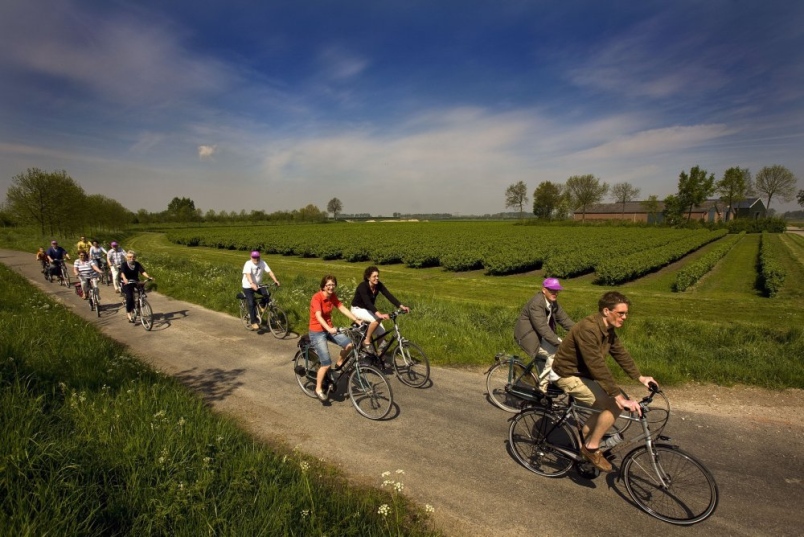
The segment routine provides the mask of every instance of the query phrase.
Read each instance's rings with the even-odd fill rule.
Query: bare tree
[[[769,210],[772,197],[775,195],[788,202],[793,200],[795,196],[795,190],[797,179],[790,170],[780,165],[764,166],[756,176],[754,184],[754,189],[759,193],[767,195],[766,209]]]
[[[601,183],[599,178],[594,177],[591,173],[586,175],[576,176],[570,177],[566,183],[566,190],[571,202],[573,210],[582,209],[582,220],[585,221],[585,213],[587,206],[600,202],[609,190],[609,186],[606,182]]]
[[[506,189],[505,196],[505,208],[518,208],[519,210],[520,219],[523,219],[523,208],[528,201],[527,188],[523,180],[511,185]]]
[[[624,212],[626,203],[633,201],[640,195],[640,189],[627,182],[614,184],[611,189],[611,195],[615,202],[620,203],[622,207],[621,215],[624,215]]]
[[[333,219],[337,220],[337,215],[342,211],[343,207],[342,202],[337,198],[332,198],[328,203],[327,207],[327,211],[333,214]]]

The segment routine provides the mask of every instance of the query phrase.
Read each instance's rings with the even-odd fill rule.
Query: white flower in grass
[[[309,470],[309,463],[306,461],[301,461],[300,466],[302,472],[305,472]]]
[[[308,517],[311,511],[306,509],[301,511],[302,518],[304,519]]]
[[[391,472],[390,471],[386,471],[381,474],[381,477],[387,477],[389,476]]]
[[[383,517],[387,517],[390,511],[388,504],[382,504],[378,509],[378,514],[382,515]]]
[[[404,470],[400,469],[399,469],[394,473],[402,475],[405,474]]]
[[[435,510],[433,506],[429,504],[426,504],[425,507],[425,511],[428,513],[434,513]]]

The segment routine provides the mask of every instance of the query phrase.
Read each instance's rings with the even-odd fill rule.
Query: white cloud
[[[207,159],[211,158],[216,153],[217,149],[217,145],[198,145],[198,155],[200,159]]]

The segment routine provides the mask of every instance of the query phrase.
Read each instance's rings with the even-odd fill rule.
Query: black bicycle
[[[391,361],[396,377],[403,383],[409,386],[417,388],[424,386],[430,378],[430,365],[428,357],[420,347],[403,336],[399,328],[398,317],[406,313],[406,310],[399,309],[390,313],[389,317],[393,323],[393,331],[387,331],[381,335],[373,336],[370,349],[363,347],[363,351],[367,353],[367,357],[375,362],[384,371],[386,367],[384,358],[389,355],[392,357]]]
[[[88,296],[88,300],[89,306],[91,311],[95,311],[97,316],[100,317],[100,297],[98,285],[98,278],[91,277],[87,279],[89,284]]]
[[[336,371],[334,367],[329,368],[321,388],[327,393],[336,393],[344,379],[348,379],[348,393],[354,407],[363,416],[369,419],[378,420],[385,418],[389,413],[393,405],[393,394],[391,386],[382,372],[359,358],[359,347],[366,333],[367,323],[347,328],[338,328],[338,332],[348,335],[352,342],[352,349],[345,357],[341,369]],[[299,349],[293,358],[295,375],[301,390],[310,398],[317,398],[316,391],[317,374],[320,366],[319,358],[307,334],[300,338],[298,345]]]
[[[718,487],[710,471],[698,460],[669,442],[669,438],[660,434],[667,421],[665,416],[658,420],[649,419],[652,409],[651,405],[656,394],[661,393],[657,385],[652,383],[649,394],[640,401],[641,415],[626,418],[641,425],[641,433],[605,452],[609,460],[626,447],[637,445],[622,458],[620,475],[630,496],[639,508],[650,515],[665,522],[678,525],[691,525],[705,520],[715,511],[719,498]],[[524,409],[511,419],[509,430],[509,448],[516,460],[531,472],[548,477],[559,477],[567,474],[574,465],[583,477],[595,477],[600,473],[581,454],[580,447],[585,441],[582,428],[584,421],[578,411],[591,409],[580,406],[570,397],[570,405],[556,405],[548,397],[533,401],[534,406]]]
[[[266,324],[274,336],[281,339],[285,337],[289,330],[289,325],[286,313],[277,305],[271,293],[267,291],[268,287],[265,284],[258,287],[266,290],[267,296],[255,292],[255,312],[258,325]],[[240,317],[246,328],[250,329],[251,325],[248,301],[244,293],[240,292],[236,297],[239,301]]]

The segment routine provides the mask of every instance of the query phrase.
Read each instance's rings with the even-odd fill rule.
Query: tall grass
[[[16,274],[0,264],[0,427],[0,534],[19,535],[432,535],[425,514],[393,491],[349,486],[333,471],[282,447],[270,448],[253,442],[230,421],[208,411],[199,399],[175,381],[145,367],[91,326],[41,294]]]

